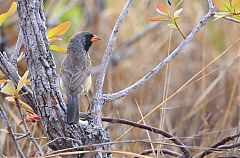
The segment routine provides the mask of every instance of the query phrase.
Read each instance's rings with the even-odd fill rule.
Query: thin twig
[[[99,146],[104,145],[117,145],[122,144],[137,143],[148,143],[148,144],[150,143],[160,145],[158,144],[173,146],[180,147],[179,145],[171,144],[158,141],[141,140],[140,140],[126,140],[122,141],[119,141],[109,142],[96,144],[86,145],[78,147],[68,148],[54,151],[46,155],[58,154],[57,153],[70,151],[74,151],[83,149],[87,149]],[[179,155],[181,155],[180,153]]]
[[[28,137],[32,142],[37,149],[40,156],[43,156],[44,155],[43,152],[37,143],[35,139],[31,133],[27,125],[25,118],[23,114],[19,103],[19,99],[17,98],[15,98],[16,105],[19,111],[21,119],[23,123],[24,128]]]
[[[182,41],[178,47],[169,55],[163,60],[152,70],[148,73],[142,78],[135,83],[128,87],[118,92],[110,94],[103,94],[105,101],[112,101],[118,99],[127,95],[131,93],[144,84],[151,78],[159,72],[165,65],[173,60],[178,54],[182,53],[182,49],[192,40],[201,29],[204,25],[205,26],[209,19],[212,18],[216,9],[214,7],[211,0],[208,0],[209,7],[209,11],[192,30],[190,34],[186,37],[186,39]]]
[[[176,152],[166,149],[161,149],[161,151],[160,152],[166,155],[168,155],[179,158],[183,158],[184,157],[180,154]],[[149,150],[144,150],[144,151],[139,154],[141,155],[148,155],[152,153],[154,151],[151,149],[147,149]],[[154,152],[157,153],[158,151],[158,149],[155,149]]]
[[[105,77],[107,69],[108,66],[112,55],[115,44],[120,27],[124,20],[128,12],[131,7],[134,0],[128,0],[125,5],[121,12],[117,21],[113,29],[110,37],[108,43],[106,50],[104,54],[103,59],[101,64],[99,73],[97,77],[96,84],[96,88],[95,93],[93,98],[96,99],[103,95],[102,94],[104,82]]]
[[[230,21],[240,24],[240,20],[235,19],[230,17],[224,17],[224,19]]]
[[[208,149],[201,153],[202,154],[198,157],[201,158],[202,158],[211,153],[215,150],[221,149],[220,146],[226,144],[226,143],[239,137],[240,137],[240,133],[237,134],[232,136],[230,136],[223,138],[223,139],[212,146],[211,145],[210,149]],[[223,147],[223,149],[227,149],[225,148]],[[196,157],[195,155],[194,157]]]
[[[18,35],[18,37],[15,48],[11,56],[10,60],[11,62],[14,66],[15,67],[17,67],[17,60],[19,56],[19,54],[22,44],[23,36],[22,38],[22,33],[21,28]]]
[[[103,117],[102,120],[106,122],[115,123],[119,123],[128,125],[139,128],[147,130],[155,133],[160,134],[165,137],[167,138],[177,145],[179,145],[180,150],[184,152],[182,153],[186,156],[184,157],[190,157],[190,152],[187,146],[183,143],[177,138],[169,133],[166,132],[157,128],[151,126],[145,125],[130,121],[123,119],[113,118],[109,118]]]
[[[3,120],[4,123],[7,127],[7,129],[10,135],[11,136],[16,148],[17,152],[21,158],[25,158],[25,157],[19,145],[12,129],[6,114],[3,108],[2,109],[2,105],[0,105],[0,116]]]

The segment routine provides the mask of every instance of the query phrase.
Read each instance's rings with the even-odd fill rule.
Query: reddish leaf
[[[157,17],[153,18],[149,18],[148,21],[150,22],[154,22],[165,21],[169,21],[167,20],[169,19],[160,17]]]
[[[168,15],[169,14],[168,9],[167,7],[161,4],[157,4],[157,8],[156,11],[161,14],[166,15]]]

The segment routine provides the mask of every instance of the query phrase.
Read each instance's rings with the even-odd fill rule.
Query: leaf
[[[157,4],[157,8],[156,11],[161,14],[169,16],[167,15],[169,15],[168,8],[161,4]]]
[[[235,13],[240,11],[240,0],[232,0],[230,1],[231,3],[230,2],[232,12],[234,12]]]
[[[57,41],[61,41],[63,39],[54,37],[48,40],[50,41],[48,42],[52,43]]]
[[[182,8],[178,9],[178,10],[174,12],[174,17],[179,17],[179,16],[183,10],[183,8]]]
[[[50,50],[61,53],[62,54],[66,54],[66,50],[62,48],[61,48],[57,45],[50,45]]]
[[[28,69],[20,79],[17,86],[17,94],[25,84],[29,73]]]
[[[20,106],[25,109],[31,111],[33,111],[33,109],[26,103],[19,99],[18,98]],[[7,97],[4,99],[15,104],[16,105],[15,99],[12,97]]]
[[[29,112],[28,110],[27,112],[27,116],[26,114],[27,117],[25,119],[26,123],[28,123],[40,121],[40,118],[37,114]],[[23,122],[22,120],[17,123],[18,126],[24,123]]]
[[[231,7],[229,1],[230,0],[213,0],[213,4],[217,7],[216,8],[222,11],[231,11]]]
[[[17,3],[15,2],[13,2],[10,8],[7,12],[0,15],[0,27],[2,25],[7,18],[16,12],[17,7]]]
[[[172,24],[168,24],[167,26],[174,29],[177,29],[176,25],[175,25],[171,23]]]
[[[11,80],[7,80],[7,82],[3,88],[1,90],[2,93],[9,95],[14,95],[15,93],[15,87],[12,81]]]
[[[148,21],[150,22],[154,22],[165,21],[169,21],[169,19],[161,17],[156,17],[154,18],[149,18]]]
[[[70,28],[71,24],[71,22],[67,21],[69,22],[65,22],[55,27],[48,31],[48,39],[49,39],[57,35],[62,35]]]
[[[2,79],[4,80],[0,80],[0,83],[3,84],[8,80]]]

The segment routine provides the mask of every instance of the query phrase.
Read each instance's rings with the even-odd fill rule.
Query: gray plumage
[[[92,33],[86,32],[82,32],[77,34],[72,37],[69,44],[67,48],[67,55],[62,64],[61,71],[61,80],[63,84],[63,88],[65,89],[67,95],[68,101],[67,120],[68,124],[73,124],[78,123],[79,119],[79,94],[84,94],[88,92],[90,88],[91,84],[91,62],[90,57],[88,51],[92,43],[91,38],[95,37]]]

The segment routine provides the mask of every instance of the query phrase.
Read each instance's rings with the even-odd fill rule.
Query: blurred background
[[[226,20],[220,20],[208,22],[207,26],[203,28],[181,54],[165,67],[154,77],[144,85],[128,96],[107,104],[104,107],[103,116],[122,118],[136,122],[160,104],[162,105],[144,120],[144,124],[162,129],[180,138],[185,144],[189,145],[192,152],[197,154],[226,136],[236,134],[240,126],[240,98],[239,93],[240,89],[239,82],[240,73],[239,60],[239,43],[234,43],[239,39],[240,25]],[[134,2],[119,32],[111,64],[108,69],[104,87],[106,93],[116,92],[133,84],[151,70],[180,44],[183,39],[177,30],[167,27],[167,22],[149,23],[148,18],[160,16],[156,11],[156,5],[160,3],[172,8],[177,0],[171,0],[172,7],[164,0],[139,0]],[[94,44],[90,50],[93,68],[94,81],[113,27],[126,1],[122,0],[117,1],[109,0],[45,0],[44,5],[48,30],[66,21],[71,21],[71,28],[60,38],[64,39],[56,44],[66,49],[70,37],[77,32],[87,30],[99,36],[102,40]],[[187,36],[192,29],[208,11],[207,0],[184,0],[178,8],[183,8],[178,24]],[[170,143],[170,141],[156,134],[148,133],[141,129],[133,129],[119,139],[122,134],[130,128],[129,126],[104,123],[108,130],[112,141],[117,140],[150,140]],[[19,22],[17,13],[7,20],[0,29],[0,51],[6,51],[10,56],[15,46],[19,29]],[[0,119],[0,153],[9,157],[17,156],[12,141]],[[7,113],[14,131],[20,135],[24,132],[24,128],[16,125],[20,118],[16,107],[8,103],[1,97],[4,108]],[[113,150],[129,151],[139,153],[144,150],[152,148],[150,144],[133,143],[129,144],[113,145]],[[39,122],[29,124],[29,128],[41,147],[48,142]],[[20,140],[21,149],[30,156],[34,156],[36,149],[27,138]],[[13,1],[9,0],[0,0],[0,14],[7,11]],[[208,157],[226,156],[232,154],[240,157],[240,150],[229,151],[216,153]],[[58,72],[61,62],[65,55],[53,52]],[[26,70],[26,62],[22,60],[18,64],[19,73],[23,74]],[[83,97],[81,111],[87,111],[87,101]],[[179,152],[176,147],[168,146],[161,146]],[[44,151],[52,151],[47,147],[43,147]],[[181,87],[189,81],[188,85]],[[94,91],[94,83],[91,90]]]

